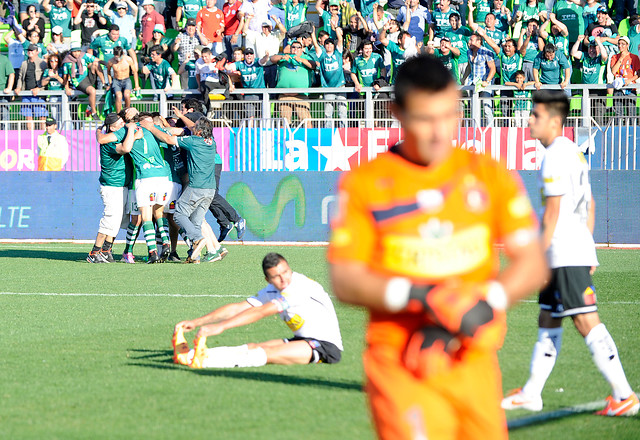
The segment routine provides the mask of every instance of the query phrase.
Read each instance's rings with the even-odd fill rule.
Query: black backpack
[[[298,25],[293,27],[287,31],[286,36],[287,39],[292,40],[304,34],[308,34],[310,35],[314,32],[314,28],[312,22],[306,21]]]

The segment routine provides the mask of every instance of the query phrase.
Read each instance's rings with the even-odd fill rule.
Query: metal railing
[[[364,143],[367,134],[358,130],[384,131],[380,138],[391,141],[400,137],[399,125],[388,110],[392,88],[381,89],[379,94],[371,89],[364,89],[362,95],[356,94],[353,88],[324,88],[320,89],[239,89],[224,100],[212,100],[208,116],[217,122],[218,132],[217,144],[224,152],[225,168],[245,171],[299,169],[292,165],[291,150],[294,141],[323,146],[325,134],[316,129],[345,129],[343,146],[348,147]],[[69,169],[90,171],[98,168],[99,156],[94,133],[101,123],[90,118],[86,96],[76,92],[71,97],[62,92],[41,92],[37,96],[47,99],[44,103],[2,102],[7,95],[0,95],[0,170],[9,169],[7,156],[14,154],[16,163],[24,152],[25,157],[37,155],[37,137],[44,127],[44,116],[50,114],[58,120],[59,131],[65,136],[72,147]],[[588,157],[592,167],[600,169],[638,169],[638,151],[639,99],[632,93],[616,96],[605,96],[608,85],[573,85],[568,88],[571,92],[571,113],[567,123],[576,142],[591,153]],[[521,99],[510,97],[511,87],[491,86],[483,90],[492,93],[492,97],[482,97],[474,86],[461,87],[462,94],[460,101],[462,116],[458,138],[454,141],[460,146],[488,153],[515,169],[535,169],[539,164],[541,153],[535,141],[530,139],[527,128],[528,106]],[[179,105],[182,96],[197,94],[196,90],[176,90],[168,94],[160,90],[143,90],[140,98],[132,98],[132,105],[142,111],[156,111],[165,116],[171,116],[171,107]],[[318,169],[323,169],[324,155],[314,149],[307,159],[316,163]],[[365,149],[349,159],[358,163],[376,156]],[[284,94],[309,92],[295,100],[282,99]],[[103,101],[104,91],[97,91],[98,101]],[[376,154],[387,147],[376,144]],[[634,93],[636,85],[622,89]],[[12,154],[6,151],[16,148],[21,151]],[[27,90],[19,96],[33,96]],[[330,165],[335,158],[328,158]]]

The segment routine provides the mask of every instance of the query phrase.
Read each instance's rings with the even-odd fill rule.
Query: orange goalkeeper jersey
[[[495,277],[499,269],[498,253],[493,244],[513,234],[524,233],[529,237],[532,230],[537,229],[537,223],[527,195],[518,176],[490,158],[455,148],[443,163],[428,167],[418,166],[401,157],[394,148],[374,160],[344,175],[339,184],[339,212],[333,222],[328,258],[332,264],[348,261],[362,262],[372,270],[383,275],[406,277],[419,284],[437,283],[443,280],[455,278],[464,281],[485,281]],[[369,344],[384,344],[400,349],[404,348],[410,334],[424,324],[423,315],[405,313],[393,314],[372,312],[367,338]]]

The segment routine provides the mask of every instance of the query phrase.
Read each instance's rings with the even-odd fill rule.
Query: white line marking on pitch
[[[228,295],[216,294],[194,294],[190,295],[186,294],[159,294],[137,293],[128,294],[90,293],[59,293],[37,292],[0,292],[0,295],[29,296],[61,296],[84,297],[84,296],[91,297],[95,296],[104,297],[168,297],[191,298],[201,297],[220,298],[247,298],[252,295],[238,295],[232,294]]]
[[[533,415],[515,419],[508,421],[508,429],[514,429],[521,428],[527,426],[540,423],[577,414],[592,412],[602,409],[606,403],[603,399],[598,401],[595,401],[564,408],[557,410]]]
[[[597,305],[598,304],[604,304],[623,305],[640,305],[640,301],[598,301]],[[520,303],[533,303],[538,304],[538,300],[521,300]]]

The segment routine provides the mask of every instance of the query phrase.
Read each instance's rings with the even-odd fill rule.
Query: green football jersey
[[[446,35],[451,41],[451,46],[454,47],[460,51],[460,56],[458,59],[458,63],[468,63],[468,57],[467,53],[468,49],[468,42],[470,37],[472,33],[470,29],[466,27],[461,27],[454,31],[447,32]]]
[[[94,40],[91,44],[91,48],[94,52],[94,56],[96,56],[102,60],[107,61],[113,57],[113,49],[116,47],[122,47],[125,53],[125,55],[130,48],[129,41],[122,37],[119,37],[118,40],[114,41],[109,38],[108,34],[99,37]]]
[[[364,87],[371,87],[374,81],[381,77],[381,72],[384,68],[384,62],[381,56],[376,53],[372,53],[368,60],[362,56],[358,56],[355,61],[352,70],[352,72],[356,74],[360,83]]]
[[[196,136],[182,136],[178,138],[178,147],[187,150],[187,170],[189,174],[189,186],[194,188],[211,189],[216,189],[215,176],[215,162],[217,154],[215,141],[213,139],[211,144],[207,143],[202,137]]]
[[[149,69],[150,73],[153,78],[156,89],[163,89],[170,85],[171,78],[175,73],[173,69],[167,60],[163,59],[159,65],[153,62],[144,66]]]
[[[88,75],[89,69],[89,65],[94,62],[98,58],[85,52],[80,61],[83,67],[81,75],[80,70],[74,63],[69,62],[63,64],[63,70],[66,75],[69,75],[70,79],[71,85],[76,86]]]
[[[265,88],[264,73],[264,69],[256,59],[253,64],[249,65],[245,61],[235,62],[235,69],[240,72],[243,88]]]
[[[63,30],[62,36],[66,38],[71,38],[71,28],[72,12],[65,7],[59,8],[53,5],[49,13],[50,27],[61,26]]]
[[[127,166],[127,162],[124,155],[119,154],[116,150],[117,144],[122,142],[126,136],[127,132],[126,128],[122,128],[114,133],[117,138],[116,142],[109,143],[100,145],[100,163],[101,169],[99,179],[99,183],[104,186],[122,187],[131,185],[131,169]]]
[[[503,84],[506,82],[515,82],[515,75],[516,71],[521,70],[523,63],[523,58],[521,54],[517,52],[513,55],[511,57],[507,57],[502,51],[499,57],[501,64],[501,83]]]
[[[203,0],[178,0],[178,7],[183,7],[183,15],[185,19],[196,18],[197,14],[200,10],[206,6],[206,2]]]
[[[169,177],[170,172],[165,162],[158,142],[153,134],[143,127],[143,137],[134,141],[132,148],[129,154],[132,157],[137,179],[142,179],[156,177]],[[162,127],[155,126],[161,131]]]

